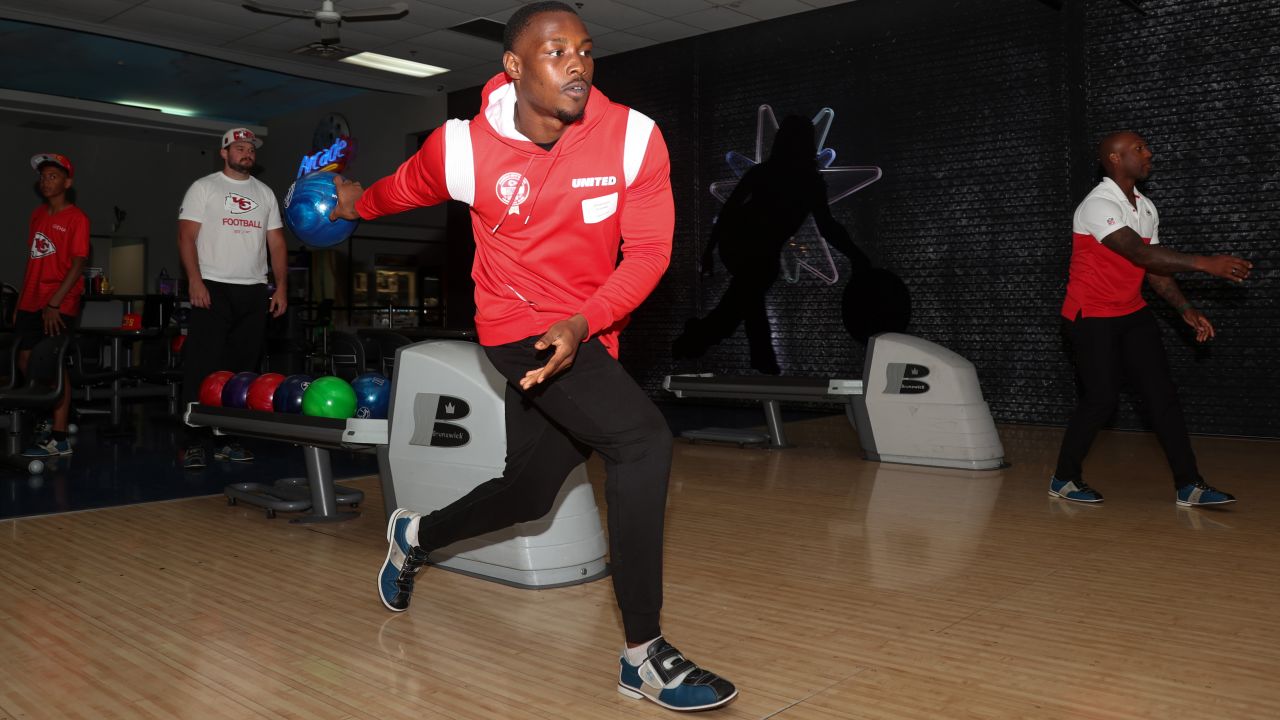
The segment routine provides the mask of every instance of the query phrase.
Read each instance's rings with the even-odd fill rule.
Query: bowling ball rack
[[[354,510],[364,498],[363,491],[338,484],[334,480],[330,455],[331,449],[374,454],[379,446],[387,443],[387,420],[336,419],[264,412],[191,403],[184,414],[185,423],[194,427],[211,427],[216,435],[229,434],[285,442],[302,446],[307,477],[278,479],[273,483],[251,482],[231,483],[223,490],[231,506],[241,502],[264,508],[268,518],[274,518],[277,512],[311,512],[290,520],[291,523],[306,524],[343,521],[359,516]],[[339,511],[338,506],[349,506],[352,511]]]

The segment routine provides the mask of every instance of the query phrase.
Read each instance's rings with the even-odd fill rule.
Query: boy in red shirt
[[[15,318],[15,328],[18,335],[18,366],[25,374],[32,348],[45,337],[60,334],[73,327],[80,310],[83,287],[83,272],[89,251],[89,219],[75,204],[72,189],[74,168],[70,160],[61,154],[42,153],[32,157],[31,164],[38,174],[36,190],[45,201],[31,213],[29,236],[30,254]],[[32,446],[22,454],[29,457],[46,457],[71,454],[67,436],[71,393],[69,380],[64,371],[63,396],[54,410],[51,434],[38,436]]]

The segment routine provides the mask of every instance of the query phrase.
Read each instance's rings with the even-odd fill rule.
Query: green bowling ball
[[[356,393],[346,381],[334,376],[325,376],[315,379],[304,391],[302,402],[302,414],[310,416],[345,419],[354,417],[357,405]]]

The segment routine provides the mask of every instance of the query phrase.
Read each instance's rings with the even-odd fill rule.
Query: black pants
[[[16,312],[14,331],[18,337],[18,351],[28,351],[34,348],[39,342],[47,337],[43,322],[43,311],[28,311],[20,310]],[[74,333],[78,323],[78,316],[59,313],[67,332]]]
[[[205,281],[210,297],[210,308],[191,307],[188,324],[188,335],[183,347],[183,401],[178,413],[180,419],[188,403],[197,401],[200,386],[205,377],[217,370],[258,371],[269,307],[269,294],[266,284],[243,285]],[[188,427],[188,442],[195,438]]]
[[[596,338],[580,346],[574,365],[554,378],[527,392],[519,389],[518,381],[527,371],[543,365],[546,354],[534,354],[535,337],[514,343],[485,349],[489,359],[508,381],[506,392],[507,465],[502,476],[483,483],[453,503],[422,518],[418,540],[424,549],[437,550],[454,542],[542,517],[549,512],[568,473],[595,451],[601,453],[607,469],[606,493],[612,579],[628,642],[639,643],[660,635],[664,517],[673,438],[663,416],[644,392]]]
[[[14,330],[17,335],[17,352],[30,352],[42,341],[49,337],[45,332],[42,311],[29,311],[17,310]],[[58,369],[56,363],[57,357],[45,354],[43,366],[38,366],[40,357],[34,354],[38,362],[32,363],[29,358],[25,374],[26,378],[33,378],[56,386]],[[74,334],[78,325],[79,317],[59,313],[65,328],[62,332]],[[70,391],[69,376],[65,376],[68,382],[64,389],[64,398]],[[67,370],[63,369],[64,376]]]
[[[1082,463],[1098,431],[1102,429],[1116,409],[1122,378],[1126,376],[1143,398],[1154,430],[1163,448],[1176,487],[1201,480],[1189,439],[1175,386],[1171,378],[1155,317],[1148,307],[1125,316],[1101,318],[1079,318],[1066,324],[1083,393],[1064,434],[1055,476],[1061,480],[1079,480],[1082,476]]]

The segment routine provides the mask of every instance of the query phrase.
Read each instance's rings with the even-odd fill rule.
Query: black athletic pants
[[[210,308],[191,307],[188,324],[188,335],[182,349],[183,379],[182,405],[179,409],[179,420],[189,402],[197,402],[200,385],[206,376],[218,370],[243,371],[258,371],[269,310],[269,292],[266,283],[247,285],[205,281],[210,297]],[[187,428],[188,443],[194,441],[193,429]]]
[[[645,393],[596,338],[582,345],[571,368],[527,392],[518,388],[518,381],[529,370],[542,366],[548,353],[535,354],[535,337],[505,345],[485,348],[488,358],[506,379],[506,467],[502,476],[485,482],[455,502],[422,518],[418,540],[423,548],[431,551],[465,539],[542,517],[549,511],[568,473],[595,451],[601,453],[607,469],[606,496],[612,579],[628,642],[644,642],[660,635],[664,517],[673,441],[667,422]]]
[[[1176,487],[1201,480],[1175,387],[1170,375],[1155,315],[1146,307],[1138,311],[1121,317],[1080,317],[1066,324],[1066,332],[1071,343],[1082,392],[1063,439],[1055,475],[1060,480],[1079,480],[1082,476],[1082,463],[1098,431],[1103,428],[1116,409],[1122,378],[1126,377],[1143,398],[1154,430],[1163,448]]]

